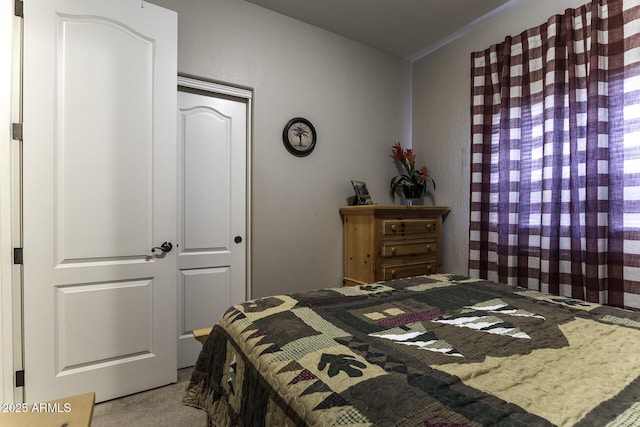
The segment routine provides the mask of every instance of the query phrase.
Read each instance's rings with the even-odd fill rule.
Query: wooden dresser
[[[441,272],[442,258],[442,216],[451,210],[446,207],[418,206],[397,206],[367,205],[344,207],[340,209],[344,225],[344,285],[353,285],[410,276]]]

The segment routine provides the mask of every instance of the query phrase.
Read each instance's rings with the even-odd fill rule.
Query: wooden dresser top
[[[356,206],[347,206],[340,208],[340,212],[343,216],[348,215],[363,215],[386,216],[418,217],[438,215],[443,215],[451,210],[449,207],[439,206],[414,206],[392,205],[360,205]]]

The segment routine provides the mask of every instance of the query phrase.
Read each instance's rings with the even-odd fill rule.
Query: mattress
[[[350,287],[331,288],[301,293],[266,297],[230,307],[213,328],[199,356],[182,402],[206,410],[210,424],[221,426],[475,426],[498,425],[530,426],[559,425],[628,426],[640,423],[640,313],[537,292],[478,279],[446,274],[437,274]]]

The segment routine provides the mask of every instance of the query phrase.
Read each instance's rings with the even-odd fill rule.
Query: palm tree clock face
[[[285,127],[283,131],[283,142],[288,151],[293,155],[301,157],[309,155],[315,147],[317,136],[314,126],[306,119],[299,117],[297,117],[290,120]]]

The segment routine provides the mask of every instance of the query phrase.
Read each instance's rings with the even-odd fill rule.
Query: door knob
[[[241,236],[237,236],[234,238],[234,242],[237,244],[238,244],[242,242],[242,238]]]
[[[166,253],[171,251],[173,247],[172,243],[166,241],[163,243],[158,247],[154,247],[150,250],[154,253],[158,250],[162,251],[162,253]]]

